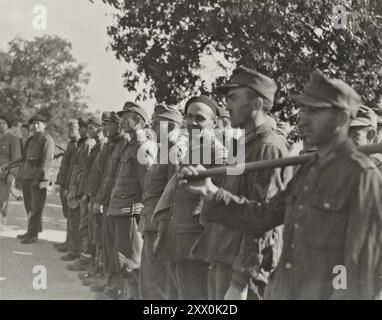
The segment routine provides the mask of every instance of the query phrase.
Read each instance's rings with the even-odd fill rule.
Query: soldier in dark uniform
[[[124,154],[129,142],[129,135],[123,131],[122,119],[116,112],[111,112],[109,125],[108,128],[109,138],[112,145],[110,153],[101,184],[94,202],[93,211],[102,215],[102,235],[103,263],[104,273],[106,278],[104,283],[95,279],[90,287],[93,292],[103,292],[102,297],[117,297],[120,283],[118,275],[120,274],[120,269],[118,261],[115,257],[114,250],[114,245],[115,227],[113,218],[107,215],[112,189],[113,188],[121,159]],[[82,277],[89,277],[89,275],[85,275]]]
[[[209,178],[188,184],[185,180],[180,181],[181,185],[187,184],[188,191],[204,196],[210,203],[207,221],[220,223],[239,230],[245,230],[256,236],[284,223],[284,243],[280,261],[266,289],[266,298],[271,299],[375,299],[382,293],[382,260],[381,256],[382,248],[381,235],[382,231],[381,202],[382,177],[372,160],[367,156],[357,151],[353,143],[348,137],[348,132],[351,118],[355,117],[361,103],[359,95],[342,80],[326,78],[321,72],[314,72],[303,93],[293,97],[300,105],[304,138],[308,144],[317,146],[317,152],[311,160],[302,165],[285,190],[267,202],[254,201],[240,195],[235,195],[214,185]],[[183,174],[188,175],[198,174],[194,168],[183,169]]]
[[[217,224],[207,224],[198,244],[194,249],[194,254],[212,264],[209,271],[209,299],[213,300],[232,299],[262,299],[264,290],[268,280],[269,273],[278,261],[281,244],[281,230],[270,231],[259,237],[254,237],[249,233],[239,231]],[[233,127],[243,129],[243,134],[238,143],[238,148],[245,150],[245,158],[238,158],[238,163],[276,159],[287,156],[288,150],[285,141],[274,129],[267,115],[273,106],[274,94],[278,88],[272,79],[244,66],[234,70],[234,76],[225,86],[218,88],[221,93],[227,96],[227,107],[230,113]],[[235,194],[241,194],[251,199],[262,201],[270,198],[285,187],[292,175],[291,169],[284,170],[264,170],[260,172],[251,172],[238,175],[226,176],[219,186]],[[203,209],[202,216],[210,209],[207,203]],[[232,212],[233,216],[237,212]]]
[[[171,300],[202,300],[207,299],[207,293],[208,263],[191,255],[191,250],[200,236],[204,228],[200,220],[200,214],[203,203],[199,197],[191,194],[186,190],[175,185],[170,193],[169,209],[154,213],[153,219],[158,228],[158,243],[156,251],[158,257],[167,261],[167,298]],[[210,97],[203,96],[193,97],[187,101],[185,108],[189,137],[188,142],[188,149],[180,165],[197,164],[203,163],[207,168],[225,165],[227,151],[214,135],[214,131],[217,121],[217,104]]]
[[[108,138],[107,143],[100,145],[100,149],[96,157],[91,166],[90,171],[86,180],[84,183],[83,192],[89,196],[88,214],[89,218],[88,231],[90,236],[91,252],[91,268],[90,273],[95,277],[101,279],[103,278],[102,256],[102,239],[101,235],[102,229],[102,224],[100,212],[93,210],[93,207],[97,193],[101,185],[102,179],[106,166],[109,157],[111,152],[112,143],[110,142],[108,129],[110,121],[110,112],[104,112],[102,115],[102,128],[104,137]],[[82,284],[89,285],[92,283],[90,282],[86,281]]]
[[[35,132],[26,149],[25,160],[23,167],[23,174],[22,178],[24,203],[28,213],[28,227],[26,233],[18,236],[22,243],[26,244],[35,242],[38,237],[38,232],[42,231],[42,215],[46,200],[47,188],[49,184],[49,177],[48,172],[52,165],[54,157],[54,152],[55,144],[53,138],[45,131],[46,123],[46,117],[38,113],[31,121]]]
[[[79,183],[80,176],[86,165],[86,161],[91,150],[94,144],[94,140],[89,137],[88,132],[88,120],[82,117],[78,119],[80,140],[79,138],[78,147],[71,162],[68,174],[69,179],[67,181],[65,188],[65,192],[68,204],[68,218],[71,232],[69,240],[69,252],[65,255],[61,257],[61,261],[73,261],[80,257],[81,249],[81,237],[79,231],[80,215],[79,200],[77,196],[77,190]]]
[[[156,153],[147,148],[147,138],[143,129],[148,119],[147,115],[144,109],[136,104],[128,101],[124,106],[123,110],[117,114],[123,118],[124,131],[130,134],[130,141],[122,158],[119,167],[118,172],[112,192],[108,209],[107,214],[113,222],[115,231],[114,242],[114,259],[119,263],[119,254],[123,255],[128,261],[128,265],[123,267],[123,272],[128,286],[126,288],[122,281],[122,270],[115,270],[119,273],[115,276],[121,278],[117,281],[123,292],[127,288],[126,298],[135,300],[138,296],[138,271],[140,263],[142,244],[142,238],[138,230],[139,215],[143,207],[142,199],[144,184],[144,179],[149,168]],[[118,292],[107,289],[104,292],[108,297],[99,294],[98,299],[107,298],[119,299],[123,297]]]
[[[6,116],[0,114],[0,227],[6,225],[7,213],[9,197],[11,191],[11,187],[15,180],[15,177],[17,173],[17,168],[11,169],[4,172],[1,170],[1,166],[6,164],[12,161],[18,160],[21,156],[20,140],[16,137],[10,134],[8,130],[10,127],[10,122]]]
[[[162,300],[166,299],[166,287],[167,283],[166,270],[166,264],[155,256],[153,250],[154,242],[157,236],[157,231],[151,220],[155,208],[167,184],[176,171],[178,167],[177,163],[169,158],[178,146],[180,130],[183,118],[180,112],[174,108],[169,107],[162,105],[157,105],[154,110],[152,121],[152,129],[156,135],[157,141],[160,145],[155,163],[150,168],[146,176],[144,184],[143,205],[139,229],[143,236],[143,244],[139,277],[139,291],[140,299],[145,300]]]
[[[357,113],[356,118],[352,120],[350,124],[349,133],[350,138],[352,139],[356,146],[366,145],[374,143],[377,132],[377,128],[378,118],[375,112],[370,108],[364,105],[361,105]],[[379,170],[382,170],[382,154],[380,153],[370,155],[370,157],[375,163]]]
[[[80,257],[72,265],[68,265],[67,268],[70,271],[85,271],[90,267],[91,257],[91,246],[92,238],[91,240],[92,233],[89,232],[89,210],[90,194],[86,193],[85,187],[87,184],[91,168],[97,156],[104,146],[107,140],[103,135],[102,126],[102,119],[95,116],[91,116],[88,121],[88,133],[90,138],[95,140],[95,144],[87,157],[85,165],[80,175],[80,179],[77,181],[78,185],[76,192],[77,198],[80,198],[80,223],[79,228],[82,241],[82,245]]]
[[[78,120],[69,120],[67,130],[68,137],[70,140],[64,153],[59,170],[56,180],[55,184],[60,186],[60,195],[62,206],[63,214],[67,221],[67,230],[66,239],[64,243],[54,245],[56,249],[60,252],[69,252],[70,227],[68,219],[68,213],[69,209],[67,203],[67,192],[66,187],[68,179],[70,178],[69,173],[71,163],[74,156],[78,147],[79,131]]]

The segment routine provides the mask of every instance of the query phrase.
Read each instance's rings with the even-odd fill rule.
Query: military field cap
[[[11,123],[10,120],[6,115],[0,114],[0,119],[4,120],[7,124],[9,129],[11,127]]]
[[[123,119],[115,112],[114,111],[110,113],[110,122],[116,123],[117,124],[121,124]]]
[[[214,100],[209,97],[205,95],[201,95],[199,96],[195,96],[189,99],[186,103],[184,111],[185,111],[185,114],[187,114],[188,107],[193,103],[200,102],[205,104],[210,107],[216,116],[218,115],[218,111],[217,109],[219,108],[217,104]]]
[[[102,125],[102,121],[99,117],[95,116],[91,116],[88,120],[88,125],[95,125],[101,127]]]
[[[79,126],[86,127],[88,126],[88,120],[86,118],[82,117],[81,116],[78,120],[78,122]]]
[[[349,110],[352,117],[355,117],[361,104],[361,98],[356,92],[356,91],[343,81],[339,79],[332,79],[325,77],[321,71],[318,70],[313,73],[309,83],[305,86],[302,94],[291,96],[296,102],[305,106],[314,107],[334,107],[345,110]]]
[[[371,127],[375,129],[377,129],[377,116],[375,112],[370,108],[366,106],[362,105],[361,105],[359,109],[355,118],[351,121],[350,126],[353,127]]]
[[[234,70],[233,75],[230,81],[226,84],[217,88],[217,91],[222,94],[227,95],[230,89],[234,88],[247,87],[254,90],[267,99],[273,103],[275,93],[277,89],[277,86],[274,80],[260,73],[255,70],[248,68],[244,66],[241,66]]]
[[[74,119],[70,119],[68,122],[68,127],[78,127],[79,125],[78,120]]]
[[[110,122],[110,112],[106,111],[102,113],[102,121],[105,122]]]
[[[125,104],[122,111],[118,112],[118,114],[121,118],[122,117],[124,113],[129,112],[137,114],[146,122],[149,120],[148,116],[144,108],[133,102],[128,101]]]
[[[183,119],[182,115],[176,108],[168,106],[166,106],[162,104],[159,104],[155,106],[154,111],[152,118],[159,117],[174,121],[180,124],[182,124]]]
[[[226,108],[222,107],[218,107],[218,116],[221,118],[227,118],[231,119],[231,116],[229,112]]]
[[[30,120],[31,124],[32,123],[35,121],[43,122],[45,123],[47,122],[47,118],[42,114],[41,113],[37,113],[37,114],[33,116]]]

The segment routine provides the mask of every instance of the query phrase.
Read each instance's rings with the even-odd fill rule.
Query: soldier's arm
[[[243,233],[238,254],[233,264],[233,268],[234,272],[232,276],[231,284],[238,288],[244,289],[247,285],[249,280],[249,275],[264,282],[267,277],[264,277],[264,267],[268,272],[272,267],[272,263],[274,259],[274,250],[278,250],[279,243],[270,240],[274,239],[275,229],[265,233],[261,237],[253,236],[252,233]],[[259,201],[265,201],[284,189],[289,178],[291,178],[291,174],[287,177],[280,168],[257,171],[247,172],[247,187],[249,198]],[[251,156],[250,161],[257,161],[278,159],[283,156],[282,151],[275,143],[262,143]],[[279,241],[279,237],[275,237]]]
[[[259,237],[266,232],[284,223],[285,207],[285,198],[288,191],[286,190],[276,195],[275,197],[268,201],[259,202],[254,200],[250,200],[245,197],[235,195],[221,188],[210,198],[212,199],[206,201],[204,210],[206,211],[205,221],[212,223],[212,222],[219,223],[231,228],[247,232]]]

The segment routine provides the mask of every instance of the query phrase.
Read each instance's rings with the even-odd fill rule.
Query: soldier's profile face
[[[333,108],[330,108],[302,106],[299,112],[299,132],[301,137],[308,145],[317,146],[324,145],[331,141],[339,125],[340,121],[340,112]]]
[[[89,124],[88,127],[88,133],[90,138],[95,138],[100,130],[101,128],[95,125],[91,124]]]
[[[230,113],[231,117],[231,123],[232,127],[237,128],[244,128],[245,124],[252,120],[251,113],[252,115],[252,99],[250,98],[250,94],[252,90],[248,88],[243,87],[241,88],[234,88],[229,90],[227,97],[227,109]]]
[[[107,125],[107,129],[109,136],[110,137],[114,137],[118,135],[121,131],[121,125],[114,122],[108,122]]]
[[[131,133],[136,130],[135,129],[137,125],[136,121],[135,120],[135,114],[130,112],[125,112],[122,117],[123,121],[122,123],[124,131],[127,133]]]
[[[106,137],[110,136],[109,135],[109,122],[102,121],[102,127],[103,135]]]
[[[8,129],[8,125],[6,121],[4,119],[0,119],[0,133],[4,134]]]
[[[86,126],[79,126],[79,131],[80,137],[84,137],[87,136],[88,132],[88,127]]]

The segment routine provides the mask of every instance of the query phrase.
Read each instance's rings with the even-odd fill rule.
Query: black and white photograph
[[[242,317],[245,305],[255,307],[257,303],[242,300],[382,300],[382,0],[0,0],[0,302],[28,300],[77,301],[126,300],[132,316],[175,318],[194,315]]]

